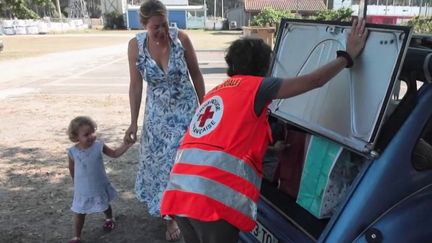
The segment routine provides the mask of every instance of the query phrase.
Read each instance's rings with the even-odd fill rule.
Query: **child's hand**
[[[135,141],[124,141],[124,146],[126,146],[128,148],[132,147],[134,145]]]

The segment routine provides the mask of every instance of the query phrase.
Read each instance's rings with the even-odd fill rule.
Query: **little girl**
[[[106,218],[102,228],[106,231],[111,231],[115,228],[110,202],[117,197],[117,193],[115,189],[108,180],[105,170],[102,153],[113,158],[117,158],[127,151],[132,144],[123,144],[118,148],[114,150],[110,148],[97,138],[95,132],[97,127],[95,123],[91,118],[83,116],[78,116],[70,122],[67,133],[70,140],[76,144],[68,149],[69,166],[70,174],[74,183],[74,195],[71,210],[75,213],[74,218],[74,231],[75,237],[68,243],[77,243],[81,242],[80,238],[85,219],[86,214],[93,213],[104,212]]]

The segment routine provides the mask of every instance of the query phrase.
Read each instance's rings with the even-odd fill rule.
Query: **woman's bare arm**
[[[205,93],[205,89],[204,80],[201,71],[200,71],[195,51],[191,42],[189,38],[185,32],[181,31],[179,31],[179,38],[182,43],[182,44],[185,49],[185,57],[189,71],[200,103],[202,102]]]
[[[130,77],[129,92],[129,100],[131,117],[130,125],[126,132],[124,139],[127,143],[133,143],[136,141],[137,131],[137,124],[141,102],[143,86],[142,78],[141,75],[137,69],[136,65],[136,61],[138,56],[138,46],[136,38],[134,38],[129,41],[128,50],[129,72]]]

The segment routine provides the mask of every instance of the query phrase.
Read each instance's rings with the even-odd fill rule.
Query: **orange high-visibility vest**
[[[251,231],[255,225],[257,206],[262,174],[262,161],[268,144],[271,138],[266,109],[268,104],[260,116],[256,116],[254,109],[254,102],[256,94],[263,78],[261,77],[236,75],[230,78],[209,92],[195,114],[179,148],[167,188],[164,193],[161,204],[161,215],[175,215],[193,218],[203,221],[214,221],[222,219],[243,231]]]

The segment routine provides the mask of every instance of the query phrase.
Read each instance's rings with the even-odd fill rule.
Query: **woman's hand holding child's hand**
[[[135,143],[137,139],[136,140],[137,134],[137,127],[136,125],[132,125],[126,130],[125,134],[124,139],[123,138],[125,144],[133,144]]]
[[[133,146],[135,142],[128,141],[124,141],[124,144],[128,149]]]

